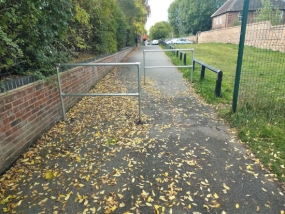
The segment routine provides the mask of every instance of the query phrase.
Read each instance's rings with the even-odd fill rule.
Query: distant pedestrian
[[[142,37],[144,45],[146,45],[146,39],[147,39],[146,35],[143,35]]]
[[[136,48],[138,45],[138,39],[136,35],[135,38]]]

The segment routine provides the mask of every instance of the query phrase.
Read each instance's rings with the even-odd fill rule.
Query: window
[[[222,23],[222,16],[220,16],[220,20],[219,21],[221,25]]]
[[[239,22],[242,22],[242,12],[239,12],[238,17]]]

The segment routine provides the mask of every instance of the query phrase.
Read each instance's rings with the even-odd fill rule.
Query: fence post
[[[243,56],[244,48],[245,38],[247,23],[248,14],[249,4],[249,0],[244,0],[244,4],[242,17],[242,21],[240,37],[239,47],[237,63],[236,72],[235,82],[234,86],[233,101],[232,106],[233,112],[236,112],[238,99],[239,89],[240,79],[242,67]]]
[[[202,66],[201,69],[200,79],[203,80],[205,77],[205,66],[204,65],[200,65]]]
[[[184,53],[184,59],[183,60],[185,66],[186,64],[186,53]]]
[[[176,51],[176,57],[178,57],[178,52],[180,51]]]
[[[222,81],[223,73],[224,72],[220,71],[217,73],[217,77],[216,84],[215,93],[216,97],[221,97],[221,89]]]

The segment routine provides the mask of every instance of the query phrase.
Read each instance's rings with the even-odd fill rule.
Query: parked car
[[[160,40],[153,40],[152,43],[152,45],[158,45],[159,41]]]
[[[174,44],[191,44],[194,42],[187,40],[189,39],[183,38],[177,38],[170,41]]]
[[[147,40],[146,43],[146,45],[151,45],[151,41],[149,40]]]
[[[163,41],[167,44],[170,44],[171,43],[171,39],[166,39]]]
[[[165,43],[168,44],[172,44],[172,40],[165,40]]]

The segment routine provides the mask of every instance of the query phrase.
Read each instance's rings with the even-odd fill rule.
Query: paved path
[[[67,114],[68,122],[60,122],[39,140],[38,146],[32,149],[9,171],[0,180],[2,187],[2,203],[0,212],[14,210],[18,213],[130,213],[139,214],[162,213],[184,214],[215,213],[223,214],[282,213],[285,208],[285,199],[281,190],[270,175],[263,171],[258,162],[253,160],[246,154],[246,150],[223,122],[218,120],[213,109],[199,101],[178,70],[170,69],[147,70],[146,84],[142,86],[142,98],[143,124],[137,124],[138,117],[137,98],[85,98]],[[107,76],[94,90],[100,92],[121,91],[136,92],[136,67],[124,67]],[[147,53],[147,65],[172,65],[163,52]],[[128,62],[142,62],[144,49],[159,49],[159,46],[144,46],[139,48],[129,57]]]

